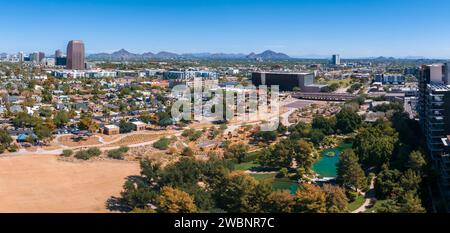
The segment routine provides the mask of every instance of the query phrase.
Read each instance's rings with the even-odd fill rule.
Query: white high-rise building
[[[20,62],[24,62],[25,57],[24,59],[24,53],[23,52],[19,52],[18,55],[18,61]]]

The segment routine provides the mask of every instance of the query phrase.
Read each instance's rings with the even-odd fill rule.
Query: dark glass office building
[[[314,73],[298,73],[264,72],[253,72],[252,75],[252,83],[256,86],[265,85],[269,86],[274,85],[278,85],[280,91],[296,91],[296,90],[304,92],[321,92],[322,89],[328,85],[324,85],[314,84]]]

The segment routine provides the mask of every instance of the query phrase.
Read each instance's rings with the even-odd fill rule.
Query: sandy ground
[[[109,212],[106,208],[106,202],[110,197],[119,195],[126,177],[139,174],[139,166],[138,162],[108,161],[82,162],[75,163],[58,161],[56,156],[48,156],[41,155],[37,156],[22,156],[6,157],[0,158],[0,212],[34,212],[55,213],[76,212],[74,213]]]
[[[77,142],[77,141],[72,140],[73,136],[63,136],[59,138],[59,141],[62,145],[70,147],[84,146],[101,145],[101,142],[99,142],[98,138],[94,137],[89,137],[81,140]]]

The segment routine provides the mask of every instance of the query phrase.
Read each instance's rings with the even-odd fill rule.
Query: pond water
[[[337,175],[337,163],[338,163],[341,152],[345,150],[346,149],[352,148],[352,144],[342,144],[336,148],[326,150],[322,151],[321,155],[322,155],[321,159],[313,165],[313,170],[321,177],[336,177]]]

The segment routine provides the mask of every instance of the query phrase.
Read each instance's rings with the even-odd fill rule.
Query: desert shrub
[[[190,157],[194,156],[194,153],[192,149],[188,147],[185,147],[182,152],[181,155]]]
[[[81,150],[79,151],[75,154],[75,158],[82,160],[89,160],[91,157],[87,151],[88,150]]]
[[[160,139],[154,143],[153,142],[153,147],[160,150],[164,150],[168,149],[169,143],[170,145],[170,140],[164,137]]]
[[[127,153],[129,151],[129,147],[127,146],[122,146],[117,150],[123,153]]]
[[[9,152],[17,152],[19,148],[18,148],[17,144],[11,144],[11,145],[8,149]]]
[[[73,155],[73,151],[69,149],[65,149],[65,151],[64,149],[61,155],[61,156],[65,157],[69,157]]]
[[[123,160],[124,157],[122,152],[118,150],[110,150],[112,151],[108,151],[108,157],[112,159]]]
[[[88,153],[90,157],[95,157],[100,156],[102,152],[101,151],[100,149],[96,147],[91,147],[93,148],[89,148],[87,151],[87,153]]]

